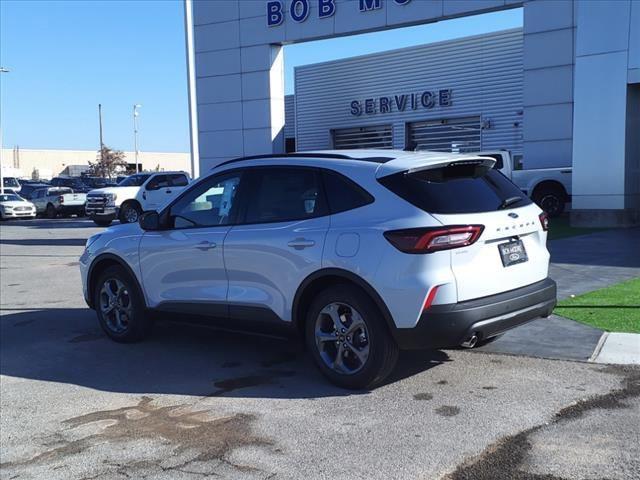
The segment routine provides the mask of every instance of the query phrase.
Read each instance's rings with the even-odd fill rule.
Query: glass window
[[[321,197],[319,172],[315,169],[299,168],[273,167],[275,168],[262,168],[254,170],[253,181],[251,188],[252,193],[247,202],[245,223],[258,223],[297,220],[320,216],[326,213]]]
[[[169,175],[155,175],[149,182],[146,187],[147,190],[153,190],[170,187]]]
[[[174,228],[192,228],[217,226],[230,224],[233,218],[236,194],[241,177],[241,172],[217,175],[203,181],[196,185],[175,203],[170,210],[170,215],[173,220]]]
[[[326,170],[323,170],[324,182],[324,186],[331,213],[337,213],[358,208],[373,202],[374,200],[372,196],[357,184],[344,176],[338,173]]]
[[[172,186],[180,187],[189,185],[189,181],[186,175],[182,174],[172,174],[167,176],[169,177]]]
[[[118,184],[118,186],[139,186],[143,185],[146,180],[152,175],[149,174],[136,174],[123,178]]]
[[[508,206],[513,208],[530,204],[531,200],[514,184],[500,172],[494,169],[479,168],[472,165],[458,165],[425,170],[410,174],[403,172],[381,178],[380,183],[399,196],[417,207],[427,212],[448,214],[484,212],[498,210],[505,207],[504,202],[509,199]]]

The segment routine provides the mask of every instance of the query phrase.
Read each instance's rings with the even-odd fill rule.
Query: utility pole
[[[98,105],[99,119],[99,129],[100,151],[100,155],[101,161],[103,164],[104,160],[104,156],[103,147],[104,147],[103,140],[102,115],[101,104]]]
[[[0,194],[4,194],[4,173],[2,172],[3,162],[3,158],[2,152],[3,154],[2,133],[1,114],[2,110],[0,106]],[[0,66],[0,74],[4,73],[8,73],[10,70],[6,68]],[[1,94],[1,88],[0,89],[0,96]],[[1,80],[0,85],[1,86]]]
[[[136,169],[136,173],[139,173],[140,169],[139,168],[138,153],[139,155],[138,148],[138,124],[137,119],[139,115],[138,108],[143,106],[139,104],[133,104],[133,116],[134,138],[134,150]]]

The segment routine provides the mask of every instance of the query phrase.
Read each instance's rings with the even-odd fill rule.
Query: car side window
[[[147,190],[157,190],[157,189],[169,187],[170,185],[169,179],[167,175],[156,175],[149,181],[146,187]]]
[[[187,186],[189,183],[187,176],[183,174],[172,174],[168,176],[170,180],[171,186],[180,187]]]
[[[220,174],[204,180],[196,185],[170,207],[170,216],[173,222],[173,227],[177,229],[219,226],[232,224],[235,212],[236,202],[236,195],[243,172]]]
[[[327,213],[323,198],[320,175],[317,169],[305,168],[274,167],[252,169],[252,182],[250,188],[252,194],[248,199],[243,223],[260,223],[299,220],[321,216]]]
[[[374,199],[368,192],[351,180],[341,174],[329,170],[323,169],[323,178],[326,195],[331,213],[333,214],[350,210],[372,203]]]

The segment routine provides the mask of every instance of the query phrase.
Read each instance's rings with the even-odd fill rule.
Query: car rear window
[[[419,208],[430,213],[454,214],[461,213],[474,213],[498,210],[504,208],[514,208],[530,204],[531,200],[514,184],[500,172],[494,169],[479,168],[473,165],[455,165],[440,168],[424,170],[412,173],[403,172],[381,178],[380,183],[397,195]]]

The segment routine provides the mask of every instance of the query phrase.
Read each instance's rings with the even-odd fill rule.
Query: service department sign
[[[318,5],[318,19],[329,18],[335,15],[337,7],[335,0],[292,0],[287,10],[284,0],[271,0],[266,2],[267,26],[272,27],[281,25],[284,21],[287,14],[294,22],[301,23],[305,21],[309,16],[312,2]],[[381,9],[383,0],[358,0],[360,12],[366,12]],[[404,6],[413,0],[392,0],[395,5]]]
[[[408,109],[412,110],[416,110],[420,108],[430,109],[437,106],[442,107],[448,107],[452,105],[452,89],[441,89],[436,91],[426,90],[420,93],[401,94],[390,96],[383,96],[375,98],[369,98],[362,100],[354,100],[350,102],[350,113],[354,116],[382,114],[390,113],[394,111],[402,112]]]

